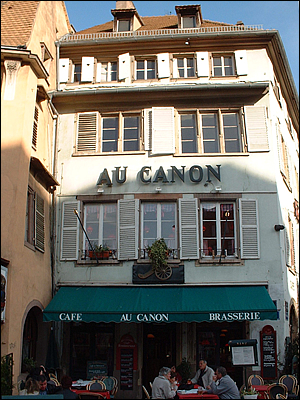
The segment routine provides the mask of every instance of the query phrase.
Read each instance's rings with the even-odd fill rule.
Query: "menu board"
[[[255,365],[254,351],[254,347],[252,346],[246,346],[242,347],[232,347],[232,361],[233,365]]]
[[[277,361],[276,338],[276,333],[271,325],[266,325],[260,333],[261,337],[261,374],[264,379],[277,379]]]
[[[133,349],[121,349],[120,352],[120,389],[123,390],[133,390]]]
[[[107,363],[106,361],[90,361],[88,362],[87,363],[87,379],[91,379],[95,376],[107,375],[108,372]]]

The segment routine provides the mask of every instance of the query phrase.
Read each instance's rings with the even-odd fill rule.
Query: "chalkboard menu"
[[[120,354],[120,368],[120,389],[123,390],[133,390],[133,349],[121,349]]]
[[[108,373],[107,362],[105,361],[88,361],[87,364],[87,379],[91,379],[95,376],[107,375]]]
[[[276,337],[276,333],[271,325],[266,325],[260,333],[261,343],[261,374],[264,379],[277,379],[277,360]]]

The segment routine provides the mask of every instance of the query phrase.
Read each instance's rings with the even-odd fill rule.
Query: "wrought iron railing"
[[[90,40],[107,39],[133,38],[142,37],[163,36],[186,35],[227,32],[248,31],[253,31],[264,30],[262,25],[227,25],[225,26],[216,26],[195,28],[179,29],[168,29],[148,30],[121,32],[104,32],[85,34],[76,34],[78,33],[63,36],[59,41],[61,42],[69,42]]]

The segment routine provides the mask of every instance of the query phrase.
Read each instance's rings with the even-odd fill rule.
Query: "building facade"
[[[285,361],[285,347],[298,333],[298,230],[299,116],[298,96],[279,34],[276,30],[265,30],[259,26],[232,25],[205,20],[199,5],[175,7],[175,14],[159,17],[141,17],[132,2],[117,1],[112,13],[113,21],[57,39],[57,88],[50,92],[51,101],[58,113],[57,135],[55,139],[54,177],[59,184],[56,191],[54,280],[57,293],[44,311],[44,321],[54,321],[62,372],[68,372],[75,379],[107,374],[115,376],[119,382],[118,398],[142,398],[142,385],[148,386],[163,365],[180,364],[185,357],[196,371],[199,358],[205,358],[212,368],[223,364],[240,387],[243,382],[243,366],[267,379],[277,379]],[[234,362],[229,341],[247,340],[257,342],[257,359]],[[147,249],[159,238],[163,238],[169,249],[167,266],[153,270]],[[109,248],[109,255],[103,259],[93,251],[96,244]],[[267,354],[262,345],[265,337],[272,338],[274,352]]]
[[[1,189],[1,355],[11,355],[13,362],[13,383],[16,390],[19,377],[26,371],[22,362],[26,358],[32,358],[39,364],[45,364],[50,325],[42,322],[42,311],[53,296],[52,274],[53,264],[51,246],[54,192],[58,183],[53,176],[53,141],[57,115],[49,100],[48,91],[56,88],[56,50],[55,41],[67,33],[71,32],[71,26],[68,20],[64,2],[16,1],[3,1],[1,5]]]

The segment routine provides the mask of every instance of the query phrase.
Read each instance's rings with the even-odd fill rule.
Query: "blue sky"
[[[205,19],[233,24],[241,20],[246,25],[263,25],[263,29],[275,29],[279,31],[286,53],[298,93],[299,93],[299,1],[189,1],[179,1],[133,1],[134,4],[140,16],[154,16],[171,14],[175,14],[175,6],[182,5],[200,4],[203,18]],[[65,1],[66,6],[70,21],[77,31],[92,27],[113,20],[111,9],[115,9],[116,5],[116,1]]]

